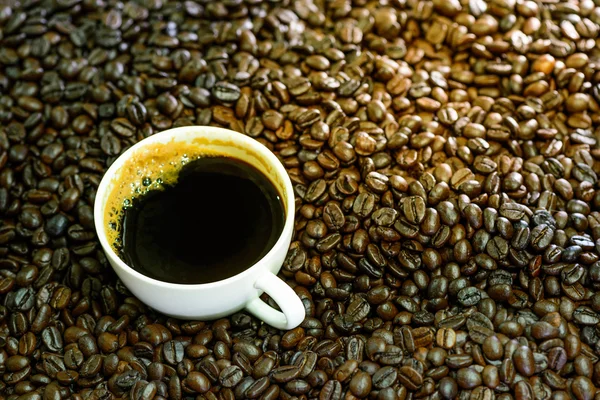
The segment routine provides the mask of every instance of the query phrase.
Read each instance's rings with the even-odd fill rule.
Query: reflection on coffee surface
[[[210,283],[228,278],[246,270],[268,253],[278,239],[284,227],[285,213],[281,197],[272,182],[261,172],[246,162],[230,157],[217,156],[197,158],[188,162],[180,169],[176,183],[153,182],[148,178],[142,183],[153,188],[125,203],[120,213],[119,233],[115,245],[121,258],[134,269],[147,276],[166,282],[188,284]]]

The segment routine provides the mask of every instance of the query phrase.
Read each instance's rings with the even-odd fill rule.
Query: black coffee
[[[180,170],[177,185],[164,186],[164,190],[153,190],[133,200],[132,205],[124,210],[121,237],[122,241],[121,256],[125,262],[144,275],[166,282],[192,284],[215,282],[235,275],[250,267],[271,249],[281,234],[284,224],[284,208],[280,195],[270,180],[254,167],[240,160],[224,157],[205,157],[190,162]]]

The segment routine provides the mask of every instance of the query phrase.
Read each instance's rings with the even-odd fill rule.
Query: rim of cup
[[[294,193],[291,181],[284,167],[277,157],[266,147],[259,142],[241,133],[229,129],[205,126],[188,126],[175,128],[159,132],[136,143],[119,156],[110,166],[103,176],[97,190],[94,205],[94,222],[98,238],[105,252],[110,253],[106,256],[113,258],[120,267],[137,278],[159,286],[175,288],[182,290],[191,290],[209,286],[223,286],[251,275],[258,266],[266,259],[281,251],[287,252],[287,236],[291,236],[293,228],[295,208]],[[176,138],[187,134],[196,135],[204,135],[209,134],[234,136],[234,141],[251,150],[252,154],[258,158],[267,161],[273,173],[279,177],[283,187],[275,183],[270,175],[261,171],[277,189],[283,201],[286,215],[283,229],[277,241],[263,257],[243,271],[225,279],[209,283],[191,284],[184,284],[161,281],[147,276],[131,267],[121,259],[107,239],[106,226],[104,215],[106,200],[116,178],[120,178],[119,169],[134,154],[145,146],[162,142],[164,138],[170,136]],[[209,141],[209,147],[211,138],[207,137]],[[283,188],[283,193],[279,190]]]

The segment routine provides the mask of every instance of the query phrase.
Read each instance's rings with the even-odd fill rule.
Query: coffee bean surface
[[[0,5],[0,400],[39,399],[316,399],[427,400],[598,399],[600,384],[600,49],[600,7],[596,1],[464,0],[275,0],[177,1],[164,0],[10,0]],[[277,154],[293,182],[296,205],[293,239],[280,275],[302,299],[307,317],[298,328],[279,332],[243,311],[217,321],[176,320],[154,312],[134,297],[117,278],[100,247],[94,228],[93,207],[99,181],[116,158],[138,141],[169,128],[195,125],[224,127],[256,139]]]

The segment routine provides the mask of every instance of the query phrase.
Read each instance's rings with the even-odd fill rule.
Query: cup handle
[[[282,312],[276,310],[268,305],[258,297],[250,301],[246,306],[247,311],[268,324],[278,329],[287,330],[297,327],[305,318],[305,310],[302,302],[292,288],[274,274],[270,272],[267,272],[258,278],[254,284],[254,287],[267,293],[278,305],[281,308]]]

